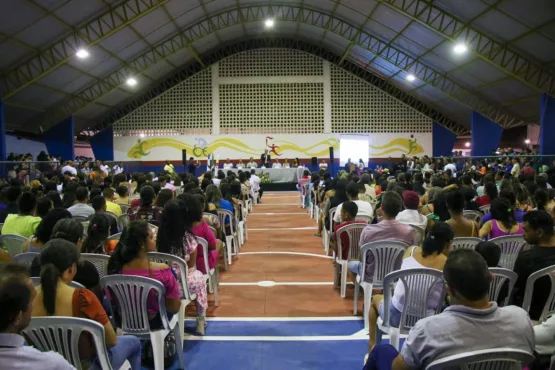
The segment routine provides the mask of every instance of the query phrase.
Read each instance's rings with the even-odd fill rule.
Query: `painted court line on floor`
[[[290,341],[346,341],[361,340],[368,341],[368,337],[367,333],[362,335],[334,336],[185,336],[184,340],[191,341],[271,341],[275,342]],[[382,338],[387,339],[385,334]]]
[[[316,230],[319,228],[315,226],[314,227],[310,226],[308,227],[286,228],[248,228],[248,232],[255,231],[284,231],[303,230]]]
[[[333,282],[274,282],[274,286],[280,285],[285,286],[329,286],[333,285]],[[219,285],[226,286],[260,286],[258,282],[220,282]]]
[[[299,204],[297,203],[260,203],[262,204],[257,204],[256,207],[263,206],[299,206]]]
[[[337,316],[335,317],[207,317],[206,320],[209,321],[240,321],[238,322],[247,321],[259,321],[263,322],[268,321],[281,321],[285,322],[292,321],[361,321],[364,319],[362,317],[350,316]],[[185,321],[196,321],[196,319],[186,319]]]
[[[292,212],[284,212],[282,213],[279,212],[275,213],[253,213],[249,214],[249,218],[250,216],[261,215],[305,215],[308,213],[304,212],[296,212],[298,213]],[[249,231],[252,229],[248,229]]]
[[[259,252],[240,252],[239,255],[255,255],[272,254],[293,255],[306,256],[313,257],[329,259],[333,259],[333,257],[324,255],[310,253],[300,252],[281,252],[275,251],[277,252],[269,251],[271,252],[266,251],[263,251]]]

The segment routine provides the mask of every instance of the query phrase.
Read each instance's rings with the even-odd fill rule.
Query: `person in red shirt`
[[[344,226],[356,223],[365,224],[367,223],[363,221],[355,221],[355,218],[358,212],[358,207],[356,203],[352,201],[347,201],[342,203],[341,212],[341,217],[342,223],[335,226],[335,231],[332,235],[330,244],[330,248],[338,255],[337,250],[337,244],[336,239],[337,231]],[[342,259],[347,259],[349,252],[349,237],[347,233],[342,233],[340,236],[341,239],[342,253],[341,255]]]

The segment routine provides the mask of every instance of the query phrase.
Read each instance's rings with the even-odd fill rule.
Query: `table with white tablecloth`
[[[303,168],[256,168],[255,171],[258,176],[261,172],[268,173],[271,181],[274,183],[293,182],[297,182],[302,175]],[[230,170],[237,174],[240,169],[235,168],[231,169],[223,169],[224,173]],[[251,170],[243,167],[242,171],[249,171]]]

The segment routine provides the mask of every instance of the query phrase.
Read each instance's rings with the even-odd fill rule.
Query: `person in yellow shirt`
[[[166,160],[164,168],[164,171],[168,173],[168,175],[173,176],[175,173],[174,165],[168,160]]]
[[[36,229],[41,221],[41,217],[35,217],[37,202],[35,195],[30,192],[25,192],[20,197],[18,202],[19,212],[18,214],[9,214],[4,223],[2,230],[2,235],[11,234],[15,234],[27,237],[34,235]]]
[[[103,191],[103,197],[105,198],[106,202],[106,210],[115,214],[119,217],[122,215],[122,211],[120,205],[117,204],[113,202],[115,200],[114,191],[112,188],[105,188]]]

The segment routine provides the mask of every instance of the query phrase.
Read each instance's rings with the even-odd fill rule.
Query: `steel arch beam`
[[[204,64],[210,65],[230,56],[244,51],[263,48],[279,47],[299,50],[322,58],[366,81],[423,114],[459,135],[469,135],[469,129],[448,117],[380,77],[347,60],[343,61],[341,56],[316,45],[302,41],[282,38],[265,38],[263,39],[253,39],[234,43],[223,47],[203,57]],[[131,101],[126,103],[99,120],[97,125],[81,130],[80,135],[91,135],[95,132],[111,126],[119,120],[158,96],[202,70],[203,66],[194,61],[162,81],[159,85],[155,86]]]
[[[2,75],[0,80],[3,93],[2,99],[8,99],[14,95],[64,64],[72,58],[80,47],[91,47],[152,11],[166,3],[169,0],[128,0],[104,13],[42,50],[23,63],[16,66]]]
[[[437,6],[432,4],[429,0],[378,0],[379,2],[416,21],[452,41],[459,41],[464,40],[472,51],[480,58],[498,68],[509,75],[540,92],[555,96],[555,75],[539,63],[521,55],[516,51],[511,49],[506,43],[498,42],[476,28]]]
[[[352,43],[384,59],[390,63],[413,74],[427,84],[431,85],[462,104],[478,112],[504,127],[510,127],[526,123],[521,118],[509,115],[499,106],[487,102],[486,98],[474,94],[468,89],[446,75],[420,62],[419,60],[384,41],[338,18],[333,17],[320,11],[291,5],[252,5],[227,10],[200,20],[181,32],[170,37],[127,64],[135,70],[142,72],[176,52],[188,48],[190,44],[222,29],[248,22],[260,22],[269,17],[280,20],[307,24],[337,34]],[[47,129],[64,118],[105,95],[123,83],[127,69],[122,67],[76,94],[77,98],[73,97],[56,106],[41,118],[42,129]]]

